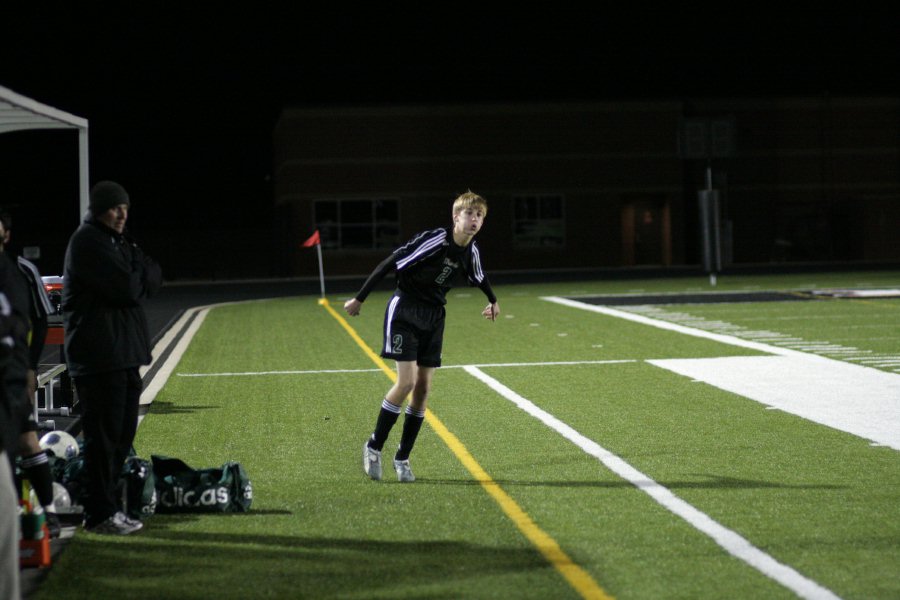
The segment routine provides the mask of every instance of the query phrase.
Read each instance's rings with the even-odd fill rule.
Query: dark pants
[[[136,433],[139,402],[143,386],[138,367],[116,371],[73,378],[82,408],[82,423],[84,442],[84,456],[87,479],[87,495],[84,508],[86,524],[92,526],[104,521],[122,508],[117,492],[120,475]]]

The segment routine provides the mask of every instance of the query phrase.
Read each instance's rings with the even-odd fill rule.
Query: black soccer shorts
[[[416,302],[406,297],[396,295],[391,298],[385,312],[381,357],[398,361],[416,361],[417,365],[427,367],[440,367],[441,358],[446,309],[439,305],[433,305]]]

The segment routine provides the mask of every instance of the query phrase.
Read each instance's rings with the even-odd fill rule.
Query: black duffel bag
[[[238,462],[229,461],[219,468],[194,469],[179,459],[156,455],[151,455],[157,493],[157,513],[208,512],[245,512],[249,510],[252,502],[252,485],[246,472]]]

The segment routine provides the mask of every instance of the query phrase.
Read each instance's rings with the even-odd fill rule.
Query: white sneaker
[[[409,460],[395,460],[393,462],[395,471],[396,471],[399,482],[415,482],[415,477],[410,468]]]
[[[129,516],[123,511],[121,514],[123,515],[125,523],[131,526],[137,526],[138,529],[142,528],[143,524],[139,519],[136,519]]]
[[[116,513],[104,521],[92,527],[86,528],[89,532],[103,534],[128,535],[141,529],[143,525],[140,521],[135,521],[128,518],[122,511]]]
[[[374,480],[381,480],[382,476],[381,451],[375,450],[369,447],[367,442],[363,449],[363,469],[367,476]]]

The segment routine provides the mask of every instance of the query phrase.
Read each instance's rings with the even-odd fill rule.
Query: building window
[[[394,248],[399,245],[399,201],[395,199],[344,199],[340,200],[315,200],[314,205],[314,221],[320,233],[322,247],[332,249],[373,249]]]
[[[565,237],[564,214],[564,203],[562,195],[521,195],[513,196],[514,214],[514,242],[517,247],[560,247],[564,245]]]

